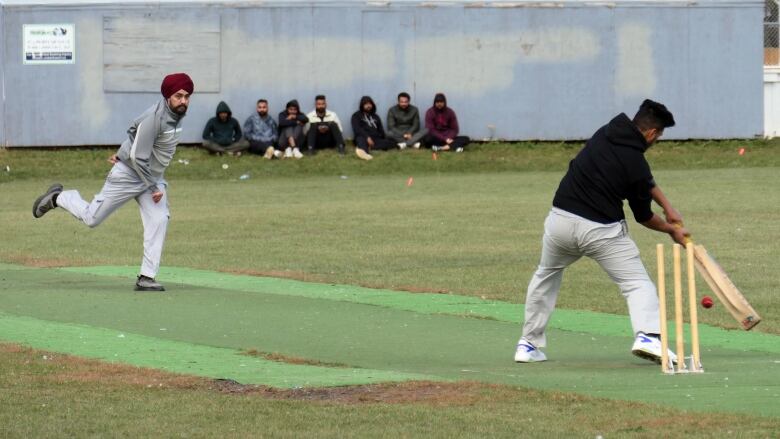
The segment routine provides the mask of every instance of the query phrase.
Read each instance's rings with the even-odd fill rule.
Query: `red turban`
[[[166,76],[163,81],[161,87],[161,94],[167,99],[180,90],[184,90],[191,94],[194,92],[194,85],[192,79],[185,73],[175,73]]]

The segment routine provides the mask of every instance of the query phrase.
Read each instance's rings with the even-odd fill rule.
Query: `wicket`
[[[666,280],[663,244],[657,244],[658,283],[661,347],[662,351],[661,360],[661,369],[663,373],[668,374],[698,372],[704,372],[700,359],[695,275],[694,266],[693,243],[688,242],[686,246],[687,277],[688,283],[688,304],[690,316],[691,351],[690,364],[686,365],[684,349],[683,316],[683,300],[681,274],[681,244],[673,244],[673,272],[674,286],[676,354],[678,359],[676,370],[668,354],[668,348],[669,344],[667,322],[666,291]]]

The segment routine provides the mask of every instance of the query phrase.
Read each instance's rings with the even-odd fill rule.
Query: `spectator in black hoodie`
[[[217,105],[216,115],[207,122],[202,135],[204,148],[208,149],[210,152],[220,154],[226,152],[240,155],[241,151],[248,149],[249,145],[248,141],[242,138],[242,133],[240,123],[236,119],[232,117],[232,112],[229,106],[223,100]]]
[[[300,112],[300,108],[297,100],[293,99],[286,104],[286,109],[279,114],[279,121],[278,125],[279,133],[279,148],[284,150],[284,157],[289,158],[293,157],[300,160],[303,156],[298,146],[303,145],[305,138],[303,131],[304,125],[308,122],[308,118]]]
[[[660,331],[658,296],[654,285],[641,261],[638,248],[629,235],[623,209],[623,201],[627,200],[635,220],[647,228],[668,234],[674,242],[684,244],[688,231],[682,227],[682,217],[672,206],[656,183],[644,155],[645,151],[663,134],[665,128],[675,125],[673,116],[664,105],[645,99],[633,119],[622,113],[598,130],[570,163],[568,171],[561,181],[552,203],[552,208],[545,222],[541,260],[528,286],[525,304],[525,321],[515,355],[515,361],[523,363],[545,361],[547,357],[538,349],[546,345],[545,329],[559,293],[564,269],[583,256],[594,259],[618,286],[627,303],[634,336],[632,354],[659,363],[662,351],[658,335]],[[665,219],[654,213],[651,206],[653,200],[663,209]],[[674,353],[669,352],[670,361],[676,361]]]
[[[366,160],[370,160],[374,157],[370,154],[372,150],[388,150],[396,147],[395,143],[386,137],[384,129],[380,118],[376,113],[376,107],[371,97],[367,96],[363,96],[360,101],[359,109],[351,117],[351,124],[355,138],[356,154],[359,158]]]

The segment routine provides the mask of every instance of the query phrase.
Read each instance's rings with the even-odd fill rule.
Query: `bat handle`
[[[691,234],[687,236],[685,236],[684,242],[686,245],[690,243],[693,243]],[[677,228],[682,228],[683,226],[683,224],[679,222],[677,223],[673,223],[673,226]]]

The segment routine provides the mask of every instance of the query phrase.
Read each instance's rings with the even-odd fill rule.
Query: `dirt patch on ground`
[[[269,399],[340,403],[345,404],[402,404],[419,403],[440,406],[471,405],[489,398],[494,401],[497,393],[501,393],[501,386],[470,382],[446,383],[423,381],[321,388],[279,389],[260,386],[242,385],[230,380],[216,380],[212,383],[214,389],[224,393],[256,394]]]
[[[242,353],[245,355],[260,357],[272,361],[300,365],[307,365],[339,368],[351,368],[351,366],[340,363],[332,363],[284,355],[279,353],[271,353],[263,352],[252,349]]]
[[[25,364],[35,361],[49,366],[50,370],[45,375],[35,376],[35,380],[43,380],[54,383],[80,382],[85,383],[98,383],[109,386],[120,386],[125,385],[151,387],[190,388],[206,387],[210,385],[210,380],[202,378],[169,373],[154,369],[137,367],[121,364],[110,363],[63,354],[37,350],[13,344],[0,344],[0,354],[19,354]]]
[[[328,283],[327,280],[319,276],[303,272],[289,271],[280,271],[274,270],[264,271],[248,269],[227,269],[219,271],[227,273],[241,275],[246,275],[260,277],[269,277],[280,278],[310,282]]]
[[[277,400],[302,401],[348,404],[401,404],[418,403],[441,406],[470,405],[489,398],[494,401],[502,395],[508,395],[517,391],[509,387],[470,382],[446,383],[423,381],[321,388],[281,389],[257,385],[245,385],[229,379],[212,379],[174,374],[158,370],[111,363],[33,349],[13,344],[0,343],[0,355],[15,355],[20,363],[40,362],[49,367],[47,373],[28,376],[24,379],[45,381],[58,384],[71,383],[93,383],[109,387],[134,386],[154,388],[208,390],[225,394],[247,395]],[[291,358],[283,357],[288,363]],[[300,360],[307,364],[311,363],[306,360]]]

